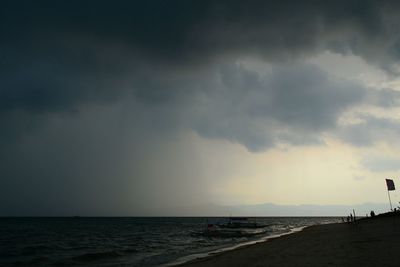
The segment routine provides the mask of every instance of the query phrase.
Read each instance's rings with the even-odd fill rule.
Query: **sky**
[[[389,202],[384,178],[391,178],[400,188],[400,138],[400,4],[395,1],[260,1],[217,0],[191,1],[175,0],[117,1],[26,1],[2,1],[0,16],[0,216],[79,215],[208,215],[214,207],[241,206],[269,203],[280,205],[352,205]],[[400,199],[396,190],[390,194],[395,207]]]

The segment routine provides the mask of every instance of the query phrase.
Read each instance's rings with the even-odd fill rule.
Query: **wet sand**
[[[247,246],[231,251],[226,252],[202,259],[198,259],[179,266],[192,267],[201,267],[216,266],[220,267],[249,266],[259,267],[264,266],[302,266],[306,267],[319,266],[400,266],[400,216],[360,220],[353,224],[342,223],[340,224],[318,225],[309,227],[300,232],[280,237],[269,241]]]

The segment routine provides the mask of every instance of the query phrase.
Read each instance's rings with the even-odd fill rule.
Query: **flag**
[[[388,191],[391,191],[395,190],[395,186],[393,180],[389,179],[386,179],[386,183]]]

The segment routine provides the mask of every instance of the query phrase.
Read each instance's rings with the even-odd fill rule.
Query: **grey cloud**
[[[97,72],[85,74],[76,71],[68,77],[50,77],[57,80],[53,87],[44,85],[38,89],[26,89],[29,93],[16,95],[17,102],[3,97],[3,114],[23,112],[31,112],[33,117],[39,112],[44,114],[58,112],[79,116],[79,109],[90,103],[105,104],[121,101],[122,97],[134,96],[138,101],[133,105],[139,105],[158,127],[171,128],[191,128],[204,137],[225,139],[243,144],[252,151],[259,151],[272,146],[279,141],[297,143],[301,140],[308,142],[313,139],[317,141],[317,134],[335,127],[337,118],[346,108],[362,100],[366,92],[364,88],[351,82],[331,79],[328,75],[314,66],[301,64],[289,65],[273,65],[268,72],[263,73],[248,69],[241,64],[229,63],[212,65],[203,70],[186,70],[185,75],[181,75],[181,70],[174,68],[167,69],[159,68],[148,69],[145,63],[128,66],[123,73],[115,76],[95,76]],[[18,128],[21,123],[19,117],[14,117],[15,121],[4,118],[3,123],[18,135]],[[3,96],[14,95],[14,90],[3,90]],[[292,132],[302,136],[294,140]],[[40,86],[40,82],[36,81],[28,84]],[[47,75],[53,75],[50,68]],[[37,93],[33,99],[28,96]],[[75,79],[74,75],[83,77]],[[34,101],[37,97],[42,101]]]
[[[374,144],[380,141],[388,142],[392,142],[398,140],[398,133],[400,130],[400,122],[397,120],[385,118],[381,118],[370,115],[361,114],[359,117],[361,121],[357,123],[347,125],[343,125],[339,127],[334,131],[337,136],[342,140],[350,144],[357,146],[369,146]]]
[[[362,100],[366,90],[359,85],[346,81],[337,81],[330,79],[327,74],[312,66],[297,67],[279,69],[272,79],[271,87],[273,91],[273,107],[270,112],[276,112],[278,118],[290,125],[307,128],[314,130],[326,129],[334,126],[338,115],[345,108]]]
[[[368,94],[368,99],[366,103],[376,106],[387,108],[394,107],[398,107],[400,103],[400,91],[389,88],[383,88],[378,90],[374,89],[370,89],[370,91]]]
[[[338,116],[350,106],[356,104],[362,100],[366,92],[365,88],[350,82],[332,80],[323,72],[311,65],[282,66],[272,67],[270,71],[265,73],[259,73],[250,70],[239,64],[222,66],[217,77],[204,77],[196,80],[207,80],[204,90],[192,90],[194,97],[190,100],[186,99],[191,106],[185,113],[183,123],[196,131],[201,135],[210,138],[220,138],[243,144],[250,150],[255,151],[263,150],[280,142],[284,142],[293,144],[322,143],[317,136],[324,132],[335,128]]]
[[[325,144],[321,137],[320,136],[320,132],[316,133],[317,132],[300,132],[297,131],[293,132],[285,132],[279,135],[277,139],[281,141],[283,143],[291,144],[295,146],[300,146],[319,145],[323,145]]]

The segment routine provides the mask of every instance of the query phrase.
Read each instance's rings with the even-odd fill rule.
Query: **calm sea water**
[[[311,225],[338,222],[338,218],[295,217],[291,218],[273,217],[258,217],[252,219],[266,226],[258,230],[259,235],[228,237],[211,237],[203,235],[207,222],[215,222],[224,218],[134,218],[130,217],[122,218],[87,218],[0,218],[0,266],[159,266],[183,261],[194,257],[203,256],[212,251],[227,249],[241,244],[264,239],[269,236],[287,233],[297,228]]]

